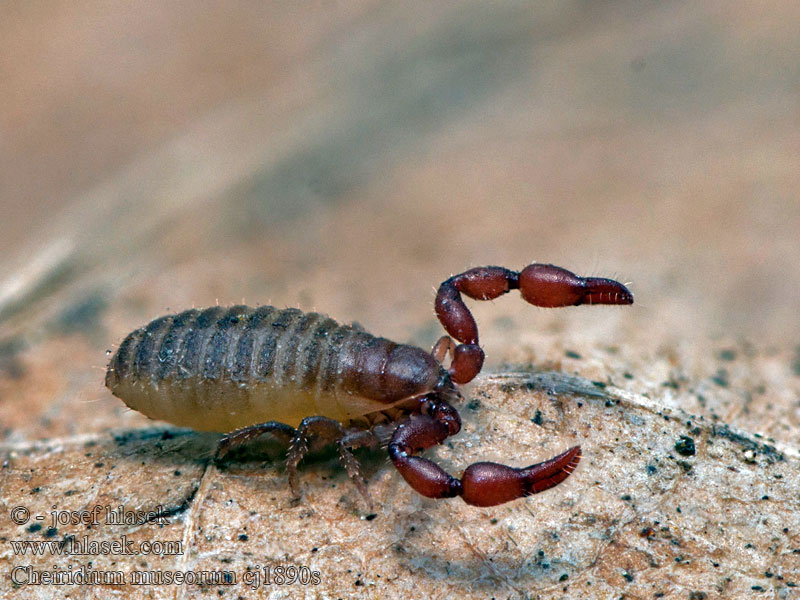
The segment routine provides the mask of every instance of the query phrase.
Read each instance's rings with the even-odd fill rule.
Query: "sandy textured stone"
[[[335,597],[360,591],[398,597],[432,591],[445,595],[554,598],[569,597],[610,597],[617,593],[638,597],[683,597],[704,592],[709,597],[747,597],[760,589],[774,597],[789,598],[796,593],[800,539],[796,516],[800,510],[800,464],[796,450],[676,409],[664,409],[650,399],[555,371],[488,375],[473,387],[462,433],[431,454],[455,472],[468,463],[486,457],[521,463],[546,457],[577,441],[585,451],[579,469],[562,485],[538,496],[489,509],[470,507],[457,500],[436,502],[418,497],[387,464],[380,453],[362,453],[376,507],[371,513],[334,458],[311,460],[303,471],[304,499],[293,503],[280,464],[250,450],[220,469],[208,460],[216,439],[213,435],[151,427],[114,435],[61,439],[14,450],[6,461],[2,492],[4,515],[17,503],[48,517],[42,528],[3,526],[2,539],[51,540],[69,545],[71,537],[99,542],[129,539],[136,549],[143,542],[180,543],[180,556],[91,556],[94,571],[121,571],[129,582],[140,571],[229,573],[231,585],[211,586],[233,596],[259,584],[252,572],[261,572],[261,590],[277,590],[263,581],[265,565],[280,580],[280,567],[294,566],[315,585],[291,587],[290,595]],[[52,511],[90,511],[97,505],[114,509],[121,504],[128,510],[166,514],[164,522],[129,526],[100,523],[92,527],[51,524]],[[54,558],[23,558],[4,553],[5,568],[29,563],[35,569],[49,570]],[[138,587],[142,594],[170,595],[175,585]],[[88,563],[85,556],[60,560],[60,569]],[[50,588],[41,585],[33,590],[48,598]]]

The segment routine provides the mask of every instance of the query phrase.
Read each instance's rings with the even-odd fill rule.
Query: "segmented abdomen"
[[[381,410],[398,401],[433,390],[443,370],[432,357],[420,349],[379,338],[319,314],[264,306],[256,308],[237,306],[228,308],[216,307],[160,317],[126,337],[110,361],[105,384],[129,406],[150,417],[201,430],[227,431],[272,419],[294,425],[307,416],[321,415],[343,420]]]

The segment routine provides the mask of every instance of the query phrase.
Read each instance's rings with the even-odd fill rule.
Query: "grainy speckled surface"
[[[0,22],[0,454],[0,598],[19,594],[8,577],[14,565],[87,565],[97,569],[230,570],[240,576],[256,564],[303,564],[321,573],[318,586],[247,589],[185,585],[123,587],[24,587],[25,596],[42,598],[262,596],[297,597],[656,598],[800,598],[800,326],[795,299],[800,295],[800,104],[798,9],[793,3],[612,3],[448,4],[391,5],[365,1],[335,4],[194,5],[143,3],[111,11],[98,2],[47,8],[20,3]],[[432,454],[455,472],[473,460],[531,463],[580,440],[586,457],[567,482],[539,496],[489,510],[421,499],[409,490],[380,453],[363,453],[377,515],[371,519],[343,471],[329,455],[309,462],[303,472],[304,500],[292,505],[277,446],[244,454],[221,470],[208,465],[216,437],[171,430],[128,410],[101,386],[107,351],[130,330],[171,309],[246,301],[321,311],[384,336],[428,346],[442,333],[432,311],[433,289],[445,276],[482,263],[520,268],[534,259],[631,282],[637,303],[631,308],[589,307],[554,311],[532,308],[513,295],[474,307],[488,359],[486,373],[467,389],[476,402],[462,409],[465,431]],[[24,558],[14,554],[10,540],[60,541],[70,534],[92,540],[182,541],[185,554],[165,558],[120,556]],[[166,525],[33,528],[13,524],[9,511],[20,504],[36,514],[122,504],[133,511],[162,505],[173,514]],[[693,438],[697,454],[683,457],[674,447],[683,435]]]

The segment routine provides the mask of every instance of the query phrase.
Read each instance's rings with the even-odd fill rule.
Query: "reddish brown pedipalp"
[[[492,300],[514,289],[519,289],[524,300],[533,305],[544,307],[558,307],[585,304],[633,304],[633,295],[622,283],[606,278],[583,278],[563,268],[547,264],[531,264],[518,273],[502,267],[491,266],[474,268],[452,277],[441,284],[435,300],[435,312],[447,333],[461,343],[457,344],[450,337],[444,336],[434,345],[433,354],[439,361],[447,354],[451,355],[449,374],[454,383],[463,384],[472,380],[481,370],[485,355],[479,344],[477,323],[462,299],[461,294],[477,300]],[[493,506],[548,489],[566,479],[575,469],[581,457],[581,450],[578,445],[549,460],[523,468],[516,468],[496,463],[480,462],[468,466],[459,480],[451,476],[433,462],[412,454],[441,442],[454,432],[441,422],[444,414],[451,424],[458,414],[445,400],[434,401],[431,416],[413,417],[398,427],[389,446],[389,454],[395,466],[409,484],[422,495],[434,498],[461,496],[466,503],[478,506]]]
[[[441,284],[435,300],[435,309],[437,316],[449,335],[459,341],[458,345],[451,344],[453,355],[449,373],[454,382],[460,384],[468,383],[481,371],[485,355],[479,345],[477,325],[471,313],[464,303],[461,294],[477,300],[492,300],[514,289],[519,289],[524,300],[531,304],[542,307],[561,307],[585,304],[633,304],[633,295],[622,283],[606,278],[583,278],[565,269],[553,265],[533,263],[518,273],[502,267],[491,266],[474,268],[450,278]],[[437,346],[443,346],[441,339]]]
[[[549,460],[522,468],[516,468],[492,462],[480,462],[471,464],[464,472],[461,480],[454,478],[433,462],[412,454],[441,443],[460,429],[460,419],[452,406],[443,403],[436,406],[434,413],[444,414],[457,427],[447,426],[438,416],[416,415],[397,427],[388,449],[392,462],[409,485],[422,495],[432,498],[447,498],[459,496],[468,504],[484,507],[493,506],[543,491],[556,485],[568,477],[575,469],[581,457],[580,447],[576,446]]]
[[[463,500],[469,504],[486,507],[492,506],[544,491],[562,482],[574,471],[581,457],[581,446],[574,446],[568,450],[546,461],[523,468],[515,468],[500,464],[488,462],[474,463],[467,468],[462,476]]]

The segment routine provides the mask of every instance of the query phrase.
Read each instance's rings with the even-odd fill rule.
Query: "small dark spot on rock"
[[[498,523],[498,519],[496,518],[492,518],[491,520],[490,518],[490,522],[493,526],[494,525]]]
[[[632,582],[634,578],[633,577],[630,573],[626,572],[623,572],[622,577],[628,582]]]
[[[242,542],[244,542],[248,541],[249,538],[247,534],[246,534],[243,533],[238,535],[238,540]]]
[[[181,476],[181,472],[180,470],[176,470],[173,472],[174,476]]]
[[[675,444],[675,450],[683,456],[694,456],[696,452],[695,446],[694,439],[688,436],[684,436],[682,435]]]
[[[607,386],[607,384],[603,382],[597,381],[592,381],[591,383],[596,387],[600,388],[601,389],[605,389]]]
[[[689,595],[689,600],[706,600],[708,595],[704,592],[700,591],[691,591]]]
[[[313,547],[311,550],[312,553],[316,553],[318,550],[318,548],[317,547]]]
[[[42,525],[38,523],[32,523],[26,530],[30,533],[34,533],[39,531],[42,529]]]
[[[370,521],[374,520],[377,516],[377,514],[375,513],[370,513],[364,517],[365,520]]]
[[[474,411],[478,410],[481,406],[481,402],[477,399],[471,399],[466,405],[466,407],[470,410]]]
[[[795,350],[795,356],[792,362],[792,370],[795,375],[800,376],[800,345],[798,345]]]
[[[626,372],[622,374],[625,379],[629,379],[629,380],[634,378],[633,374],[629,373],[630,372]]]
[[[657,471],[657,467],[656,467],[653,465],[647,465],[646,469],[648,474],[655,474]]]
[[[83,333],[99,326],[100,321],[100,317],[106,308],[108,303],[104,294],[96,291],[88,295],[81,298],[69,306],[58,315],[54,323],[54,328],[59,332],[64,334]]]
[[[0,340],[0,373],[1,373],[12,379],[20,379],[25,373],[25,368],[19,357],[25,346],[21,337],[15,338]]]
[[[767,495],[763,495],[761,499],[762,500],[769,500],[769,496]]]
[[[630,494],[625,494],[621,496],[621,499],[624,501],[631,501],[632,498]]]
[[[721,387],[727,388],[729,386],[728,373],[726,369],[719,369],[715,375],[711,378],[715,383]]]
[[[537,409],[534,416],[531,420],[534,424],[538,425],[542,425],[543,422],[541,410]]]
[[[58,529],[54,527],[49,527],[45,532],[44,536],[48,538],[50,538],[55,537],[58,533]]]
[[[763,591],[764,588],[761,586],[757,585],[753,585],[752,587],[751,585],[751,589],[755,591]]]
[[[735,350],[731,349],[724,349],[719,352],[719,359],[726,361],[734,361],[736,358],[736,354]]]
[[[362,581],[359,579],[357,579],[355,583],[355,586],[362,586],[364,585]]]
[[[572,350],[568,350],[565,352],[565,356],[569,358],[576,359],[580,359],[583,357],[578,353]]]
[[[561,582],[566,581],[569,577],[570,576],[566,573],[565,573],[560,576],[558,581]]]
[[[37,486],[33,488],[32,487],[30,494],[32,495],[37,493],[41,491],[41,487]]]
[[[101,462],[99,461],[94,464],[95,467],[100,468],[104,466],[104,462]]]

